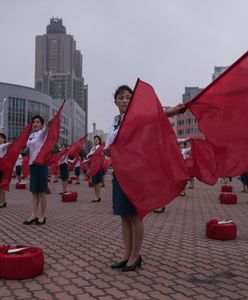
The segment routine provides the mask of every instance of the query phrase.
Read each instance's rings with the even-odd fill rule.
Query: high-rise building
[[[199,137],[197,138],[203,137],[202,133],[199,130],[197,120],[192,113],[188,110],[186,110],[186,112],[182,114],[177,115],[176,120],[176,127],[177,135],[179,138],[192,137]],[[198,87],[185,87],[185,92],[182,97],[183,101],[184,104],[190,101],[202,91],[202,89]]]
[[[66,99],[75,100],[78,105],[85,111],[85,132],[87,132],[88,87],[84,82],[82,66],[83,66],[83,58],[81,52],[76,49],[76,42],[72,35],[66,33],[66,28],[63,24],[62,19],[52,17],[50,23],[47,27],[46,34],[42,35],[36,36],[35,65],[35,88],[42,91],[55,99]]]

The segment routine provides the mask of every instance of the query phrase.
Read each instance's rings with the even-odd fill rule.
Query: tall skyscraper
[[[84,79],[82,75],[83,58],[81,52],[76,49],[76,42],[72,35],[66,33],[66,28],[63,24],[62,19],[52,17],[44,35],[36,36],[35,65],[35,88],[44,92],[56,99],[68,99],[75,100],[80,107],[86,112],[86,126],[87,128],[88,92],[88,86],[84,84]]]

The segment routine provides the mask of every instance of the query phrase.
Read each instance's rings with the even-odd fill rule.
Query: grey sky
[[[113,100],[113,92],[119,84],[128,84],[133,87],[138,77],[152,85],[163,105],[174,105],[180,102],[185,86],[195,86],[204,87],[211,81],[214,65],[224,66],[229,65],[247,51],[248,39],[248,0],[122,0],[0,0],[0,34],[1,38],[0,63],[0,81],[34,87],[34,79],[35,36],[44,34],[52,16],[62,18],[68,34],[72,34],[77,43],[77,48],[83,53],[83,74],[89,86],[89,130],[92,130],[92,122],[97,122],[97,128],[107,131],[113,117],[117,112]]]

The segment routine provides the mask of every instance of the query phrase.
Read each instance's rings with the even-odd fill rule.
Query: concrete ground
[[[133,272],[123,273],[119,270],[112,270],[110,266],[112,262],[116,261],[120,258],[122,247],[120,217],[112,215],[111,202],[111,174],[106,174],[106,187],[102,189],[102,200],[99,204],[90,202],[94,199],[93,190],[88,187],[85,181],[80,185],[70,184],[69,189],[79,192],[78,202],[72,203],[63,203],[59,194],[61,187],[60,183],[50,183],[52,194],[48,196],[48,209],[47,224],[40,226],[22,226],[23,221],[30,216],[31,204],[31,193],[27,190],[15,190],[13,181],[10,191],[7,195],[7,207],[0,209],[0,245],[34,245],[43,248],[45,259],[45,266],[44,273],[32,279],[17,281],[0,279],[0,300],[25,299],[57,299],[61,300],[80,299],[86,300],[91,299],[107,300],[116,299],[128,300],[135,299],[196,299],[200,300],[211,299],[248,299],[248,194],[241,193],[241,182],[234,178],[232,184],[238,197],[238,205],[225,205],[219,203],[220,182],[213,187],[197,182],[194,190],[187,190],[187,197],[178,197],[168,206],[163,214],[152,213],[145,218],[145,237],[142,250],[143,263],[141,267]],[[207,221],[214,218],[233,220],[237,225],[238,231],[236,240],[226,241],[219,241],[206,238],[205,233],[205,226]]]

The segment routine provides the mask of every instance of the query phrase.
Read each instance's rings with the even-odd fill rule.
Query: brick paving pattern
[[[78,202],[72,203],[63,203],[59,194],[61,187],[60,183],[50,183],[52,194],[48,196],[48,209],[47,224],[40,226],[26,226],[21,223],[30,216],[31,204],[31,195],[28,190],[15,190],[13,181],[10,191],[7,195],[7,208],[0,209],[0,245],[33,245],[43,248],[45,259],[45,266],[44,273],[32,279],[16,281],[0,279],[0,300],[24,299],[26,300],[41,299],[47,300],[52,299],[64,300],[77,299],[89,300],[96,299],[100,300],[163,299],[195,299],[199,300],[212,299],[226,300],[231,299],[248,299],[248,217],[248,194],[241,193],[241,183],[236,179],[231,183],[238,198],[238,205],[224,205],[219,203],[220,182],[212,187],[197,182],[194,190],[187,190],[187,197],[179,197],[166,207],[165,213],[159,214],[152,213],[145,218],[145,237],[142,250],[143,266],[133,272],[123,273],[119,270],[112,270],[110,266],[112,262],[118,261],[122,253],[120,217],[112,215],[111,200],[111,174],[106,174],[106,187],[102,189],[102,200],[99,204],[90,202],[94,199],[93,189],[89,189],[85,181],[80,185],[71,184],[68,189],[79,192]],[[205,226],[207,221],[214,218],[232,220],[237,224],[238,230],[237,240],[223,241],[212,240],[205,237]]]

